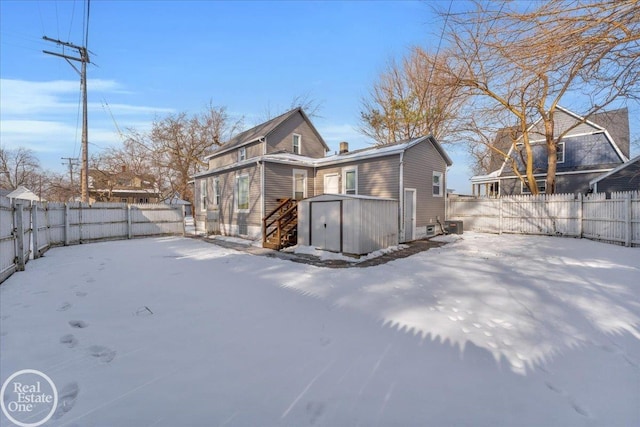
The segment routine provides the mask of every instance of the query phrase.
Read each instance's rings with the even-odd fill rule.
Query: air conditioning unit
[[[445,221],[445,227],[446,231],[450,234],[463,234],[463,221],[459,221],[459,220],[454,221],[448,220],[449,221]]]

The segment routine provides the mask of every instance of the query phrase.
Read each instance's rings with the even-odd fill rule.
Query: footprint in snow
[[[116,351],[112,350],[107,347],[98,345],[94,345],[90,347],[89,346],[88,351],[91,356],[96,358],[105,363],[109,363],[114,359],[116,355]]]
[[[70,334],[65,334],[67,335],[63,335],[60,339],[60,344],[64,344],[68,347],[71,348],[75,347],[78,343],[78,342],[74,335]]]
[[[75,404],[77,397],[79,393],[79,387],[76,382],[72,382],[67,384],[61,388],[58,392],[58,405],[52,419],[59,419],[72,409]]]
[[[81,320],[72,320],[68,322],[71,327],[74,328],[85,328],[89,325],[87,323]]]
[[[61,311],[67,311],[72,305],[68,302],[63,302],[57,309],[57,311],[63,312]]]
[[[83,291],[79,291],[74,294],[79,297],[84,297],[88,295],[88,293]]]

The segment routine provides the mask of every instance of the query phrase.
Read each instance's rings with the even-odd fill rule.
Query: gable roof
[[[636,163],[640,163],[640,155],[632,159],[603,174],[596,178],[590,181],[589,182],[590,187],[604,179],[630,166]]]
[[[308,117],[301,107],[296,108],[276,117],[238,134],[222,145],[214,152],[208,155],[203,158],[206,160],[256,141],[266,137],[293,116],[299,113],[311,128],[324,147],[326,152],[330,149]]]
[[[374,146],[322,158],[313,158],[290,153],[276,153],[255,157],[231,164],[199,173],[194,175],[194,178],[201,177],[227,170],[255,163],[257,161],[262,161],[302,166],[305,167],[319,167],[344,163],[379,157],[384,157],[398,154],[422,142],[427,142],[431,143],[445,161],[448,166],[454,164],[442,147],[432,135],[429,135],[418,138],[389,144]]]
[[[592,115],[587,119],[563,107],[558,105],[556,109],[594,128],[597,132],[601,132],[605,134],[607,139],[624,164],[629,158],[629,134],[628,109],[624,108],[613,110],[599,112]],[[494,179],[501,175],[507,160],[499,161],[500,166],[495,165],[492,155],[491,167],[499,167],[488,174],[475,176],[471,177],[471,181],[475,183],[480,182],[485,182],[490,179]],[[510,128],[502,128],[497,133],[493,144],[499,144],[499,148],[505,146]],[[530,131],[536,127],[543,118],[539,118],[527,129]],[[514,149],[513,145],[510,141],[511,146],[508,151],[508,157],[512,155]],[[565,138],[572,137],[571,132]],[[519,134],[518,139],[523,137]]]
[[[16,189],[9,193],[6,197],[11,198],[25,200],[36,201],[40,201],[40,198],[34,193],[30,190],[23,186],[18,186]]]

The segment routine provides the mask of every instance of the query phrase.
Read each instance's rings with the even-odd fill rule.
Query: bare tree
[[[453,15],[447,13],[448,23],[445,34],[452,48],[449,66],[442,69],[445,73],[455,68],[456,73],[449,73],[450,84],[469,90],[478,98],[474,107],[492,111],[507,112],[511,119],[509,125],[517,128],[511,145],[516,156],[509,159],[512,170],[529,188],[534,195],[539,192],[534,176],[533,141],[542,140],[547,156],[547,193],[554,193],[557,161],[557,149],[559,141],[581,122],[561,129],[556,126],[555,117],[559,104],[570,96],[579,99],[580,108],[575,108],[585,120],[608,107],[627,100],[637,100],[640,93],[640,9],[638,0],[602,0],[589,2],[577,1],[560,1],[533,3],[507,2],[475,2],[475,10]],[[480,137],[475,143],[486,144]]]
[[[0,147],[0,187],[13,190],[20,186],[24,186],[36,192],[41,185],[42,179],[42,172],[39,161],[32,150],[22,147],[14,149],[7,149]]]
[[[440,52],[437,56],[425,51],[419,47],[413,47],[400,63],[391,60],[386,68],[380,75],[370,91],[369,95],[361,101],[362,108],[360,132],[372,138],[380,144],[386,144],[431,134],[443,142],[452,135],[459,110],[466,100],[461,86],[448,85],[448,76],[456,72],[452,69],[445,71],[449,65],[443,58],[449,56],[448,52]]]
[[[322,101],[319,101],[312,96],[309,91],[301,94],[294,96],[287,107],[277,106],[273,106],[269,101],[264,109],[262,114],[258,117],[256,125],[263,122],[270,120],[286,112],[297,108],[301,108],[309,118],[317,118],[322,117],[320,113],[322,109],[323,105]]]
[[[184,112],[157,119],[153,122],[151,131],[147,134],[141,133],[131,130],[122,150],[114,153],[112,158],[120,158],[134,170],[146,171],[150,168],[152,176],[155,176],[163,197],[167,198],[178,192],[183,199],[193,202],[192,188],[189,184],[190,177],[207,167],[204,157],[212,152],[242,127],[242,119],[232,120],[224,107],[218,107],[210,103],[202,113],[190,115]]]

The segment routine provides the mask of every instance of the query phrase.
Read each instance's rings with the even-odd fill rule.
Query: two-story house
[[[91,202],[119,202],[132,204],[137,203],[157,203],[161,201],[161,194],[152,175],[146,174],[137,174],[130,170],[128,170],[126,166],[122,166],[120,170],[116,172],[93,169],[89,170],[89,197]]]
[[[628,161],[630,146],[628,112],[626,108],[598,113],[590,116],[588,120],[566,109],[559,107],[554,116],[554,132],[556,136],[567,132],[558,143],[556,182],[556,193],[587,193],[590,189],[590,182]],[[519,171],[525,172],[520,151],[523,145],[517,142],[522,137],[514,133],[513,129],[504,129],[496,135],[495,144],[500,148],[508,151],[509,161],[501,159],[494,152],[491,163],[496,168],[487,175],[475,176],[471,178],[474,195],[485,195],[489,196],[529,194],[529,189],[516,175],[510,165],[515,162]],[[534,173],[538,187],[542,193],[546,190],[547,155],[544,137],[543,124],[540,120],[533,124],[529,132],[533,151]]]
[[[434,226],[445,218],[446,170],[453,163],[436,140],[429,136],[391,145],[377,146],[349,152],[347,143],[342,143],[340,153],[327,157],[328,146],[302,109],[297,108],[237,135],[207,157],[209,169],[194,176],[195,188],[194,216],[199,229],[206,227],[208,232],[257,238],[263,235],[263,219],[279,209],[286,210],[289,205],[281,205],[288,199],[294,201],[322,194],[336,194],[357,195],[396,199],[399,205],[398,224],[403,241],[426,236],[428,226]],[[412,210],[412,215],[402,216],[407,202]],[[404,225],[404,217],[410,218],[411,224]]]

